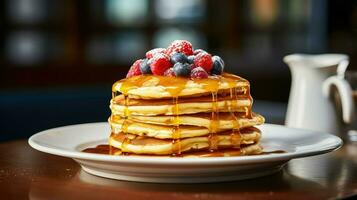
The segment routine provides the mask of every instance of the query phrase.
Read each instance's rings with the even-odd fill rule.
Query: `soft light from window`
[[[107,16],[110,23],[115,24],[141,24],[146,21],[145,20],[147,16],[148,12],[148,1],[146,0],[107,0],[106,5]]]
[[[145,52],[147,49],[146,43],[146,38],[144,34],[139,32],[123,32],[116,35],[115,34],[114,43],[114,61],[122,63],[127,64],[131,63],[140,58],[146,57],[145,56]]]
[[[195,48],[202,48],[202,49],[206,48],[206,41],[205,37],[202,33],[190,28],[181,29],[175,28],[162,28],[155,33],[153,41],[154,47],[167,47],[173,40],[182,39],[187,40],[191,42]]]
[[[45,54],[46,50],[45,49],[48,44],[46,40],[44,39],[44,35],[38,32],[28,31],[21,31],[15,32],[10,34],[7,39],[6,44],[6,49],[8,58],[11,62],[22,65],[28,65],[35,64],[41,62],[45,58]]]
[[[7,3],[7,14],[9,19],[15,22],[20,23],[25,23],[29,24],[36,23],[43,21],[47,16],[47,2],[44,0],[8,0]]]
[[[202,0],[178,0],[180,1],[174,0],[156,0],[155,3],[155,12],[159,19],[163,21],[174,22],[183,22],[187,23],[200,22],[205,15],[206,10],[205,4],[206,2]]]

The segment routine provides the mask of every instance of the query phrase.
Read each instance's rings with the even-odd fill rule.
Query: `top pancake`
[[[251,97],[238,97],[233,99],[229,96],[223,97],[219,96],[216,98],[216,102],[212,101],[212,97],[205,96],[190,98],[183,98],[173,102],[173,100],[167,99],[152,99],[148,100],[138,99],[124,99],[123,94],[115,97],[111,100],[110,107],[112,114],[116,115],[125,116],[125,114],[136,115],[154,116],[157,115],[172,115],[176,114],[180,115],[185,114],[189,114],[205,112],[212,112],[215,105],[218,112],[244,112],[247,110],[251,110],[252,102],[253,104]]]
[[[206,79],[191,79],[179,77],[156,76],[152,75],[146,75],[136,76],[129,78],[123,79],[117,82],[113,85],[112,90],[114,93],[119,92],[125,95],[129,96],[129,98],[146,99],[173,98],[171,97],[188,97],[205,95],[214,92],[218,92],[224,90],[236,89],[240,90],[244,90],[245,94],[249,88],[249,83],[247,80],[240,77],[232,74],[224,73],[223,75],[217,76],[211,76]]]

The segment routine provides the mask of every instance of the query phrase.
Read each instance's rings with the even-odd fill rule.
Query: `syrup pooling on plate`
[[[230,156],[232,155],[237,156],[241,155],[241,152],[239,148],[230,148],[221,150],[213,151],[200,151],[187,153],[183,153],[179,156],[182,157],[188,157],[192,156],[203,157],[223,157],[227,155],[229,152]],[[83,150],[81,152],[98,154],[111,155],[124,155],[129,156],[129,155],[133,156],[137,154],[123,153],[125,154],[123,154],[120,149],[111,146],[106,144],[101,144],[94,147],[90,147]],[[263,155],[278,154],[287,153],[287,151],[283,150],[275,150],[271,151],[263,151],[253,155]],[[139,155],[142,156],[154,156],[152,155]],[[162,157],[166,157],[168,156],[164,156]]]

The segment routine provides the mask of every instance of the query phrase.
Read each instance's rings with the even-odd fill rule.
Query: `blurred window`
[[[109,22],[115,25],[125,24],[129,25],[140,24],[144,24],[146,21],[148,14],[148,7],[149,5],[148,0],[107,0],[106,5],[106,11]]]
[[[97,64],[107,64],[111,62],[112,60],[112,44],[109,37],[103,36],[94,36],[90,38],[86,48],[86,58],[90,63]]]
[[[9,19],[13,22],[27,24],[31,24],[40,22],[44,21],[48,17],[47,13],[48,9],[48,5],[46,0],[8,0],[7,3],[7,15]]]
[[[178,0],[180,1],[174,0],[155,0],[155,13],[158,18],[158,20],[162,22],[181,23],[193,23],[202,22],[205,16],[206,10],[206,4],[205,6],[206,1],[202,0]]]
[[[276,21],[280,10],[279,9],[279,4],[278,0],[251,0],[250,3],[250,16],[252,24],[258,27],[266,27],[271,25]]]
[[[33,64],[37,64],[45,59],[46,59],[46,47],[48,43],[45,38],[43,33],[36,32],[32,31],[18,31],[10,33],[7,39],[6,44],[7,55],[9,60],[14,63],[18,64],[22,66],[27,65],[25,66],[30,66]]]
[[[168,27],[164,27],[156,31],[153,40],[153,46],[156,47],[166,47],[174,40],[178,39],[182,39],[190,41],[193,45],[193,46],[202,48],[202,49],[206,47],[206,42],[204,34],[197,30],[189,27],[183,28]]]
[[[118,64],[128,65],[135,60],[143,56],[148,48],[146,45],[146,39],[145,35],[140,32],[127,31],[129,32],[121,32],[114,34],[98,36],[94,36],[89,39],[88,46],[86,49],[86,56],[88,61],[93,64]]]
[[[124,64],[130,64],[139,58],[143,58],[148,47],[144,44],[146,44],[146,38],[144,34],[140,32],[123,32],[115,35],[113,39],[114,39],[114,56],[113,60],[116,62]]]

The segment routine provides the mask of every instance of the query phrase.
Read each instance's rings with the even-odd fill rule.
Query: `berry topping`
[[[186,58],[188,59],[188,63],[193,64],[194,62],[195,56],[193,55],[189,56]]]
[[[182,76],[186,77],[190,75],[191,69],[191,65],[190,65],[187,63],[178,63],[180,62],[176,63],[173,67],[173,70],[176,76]]]
[[[200,49],[195,49],[197,50],[194,50],[193,54],[196,55],[200,53],[208,53],[204,50]]]
[[[176,76],[174,72],[173,68],[170,68],[164,72],[164,76]]]
[[[154,57],[155,54],[162,53],[164,54],[166,51],[166,49],[164,48],[156,48],[151,50],[147,52],[146,53],[146,58],[150,59],[150,58]]]
[[[165,71],[171,67],[171,63],[169,57],[164,54],[160,53],[157,53],[148,61],[152,72],[155,75],[163,75]]]
[[[152,74],[152,72],[150,66],[148,62],[148,59],[143,59],[140,63],[140,69],[142,74]]]
[[[204,50],[202,49],[198,49],[194,50],[191,43],[185,40],[175,40],[166,48],[156,48],[146,52],[146,58],[135,61],[128,72],[127,77],[137,76],[143,74],[150,74],[162,76],[176,76],[196,78],[206,78],[211,75],[221,75],[224,70],[225,64],[221,57],[217,56],[213,56]]]
[[[174,53],[171,57],[171,63],[174,64],[178,62],[183,63],[187,63],[188,61],[188,59],[186,55],[182,53]]]
[[[200,79],[204,78],[208,78],[208,73],[201,67],[197,67],[193,69],[192,70],[190,76],[192,78],[200,78]]]
[[[212,68],[213,64],[212,62],[211,55],[207,53],[203,52],[202,52],[198,54],[197,54],[194,60],[194,66],[197,67],[201,67],[205,70],[207,71],[205,72],[210,72]]]
[[[142,61],[142,59],[138,59],[140,60],[135,61],[131,67],[130,68],[128,72],[126,77],[129,78],[135,76],[140,75],[142,74],[140,68],[140,64]]]
[[[213,66],[211,72],[211,74],[216,75],[221,75],[224,69],[224,61],[220,57],[215,55],[215,56],[212,57]]]
[[[176,52],[182,53],[188,56],[193,54],[193,50],[192,45],[191,43],[185,40],[176,40],[172,42],[167,49],[166,52],[167,55],[171,56]]]

